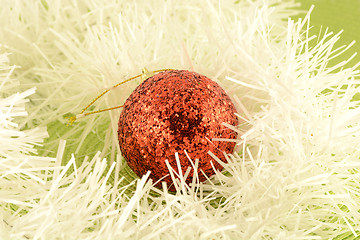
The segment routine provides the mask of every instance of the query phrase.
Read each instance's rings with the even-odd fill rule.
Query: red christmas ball
[[[226,141],[211,141],[215,138],[236,139],[237,133],[224,126],[223,122],[233,125],[237,125],[238,121],[235,115],[236,110],[229,97],[219,85],[210,79],[197,73],[184,70],[168,70],[159,73],[147,79],[134,90],[125,103],[119,119],[118,130],[118,138],[121,151],[131,169],[140,177],[151,170],[150,178],[155,182],[170,174],[165,162],[166,158],[174,170],[178,171],[175,155],[177,151],[179,158],[183,175],[190,166],[192,170],[185,182],[192,183],[193,167],[184,151],[185,150],[193,161],[199,159],[198,174],[200,182],[207,179],[200,171],[201,169],[208,177],[215,173],[210,162],[221,171],[222,166],[208,154],[209,150],[225,163],[224,153],[232,153],[235,143]],[[170,190],[174,190],[172,178],[168,176],[162,180],[167,182]]]

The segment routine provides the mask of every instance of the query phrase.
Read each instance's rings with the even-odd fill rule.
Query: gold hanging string
[[[111,87],[103,92],[90,102],[79,114],[75,116],[67,117],[69,119],[67,125],[72,125],[77,119],[93,114],[116,109],[123,107],[123,105],[104,109],[86,113],[84,115],[84,112],[100,98],[111,90],[125,83],[135,79],[139,77],[141,77],[142,82],[143,81],[150,77],[151,77],[156,74],[154,73],[165,71],[175,70],[173,69],[163,69],[152,71],[148,71],[145,67],[142,71],[142,74],[137,75],[119,83]]]

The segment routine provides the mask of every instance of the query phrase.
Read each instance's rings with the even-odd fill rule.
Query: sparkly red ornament
[[[220,171],[222,166],[208,154],[209,150],[225,163],[224,153],[232,153],[236,142],[220,141],[211,141],[215,138],[236,139],[237,133],[224,126],[223,122],[233,125],[237,125],[238,121],[235,115],[236,110],[229,97],[219,85],[210,79],[197,73],[184,70],[168,70],[159,73],[147,79],[136,88],[125,102],[119,119],[118,134],[119,143],[121,151],[131,169],[140,177],[151,170],[150,178],[155,182],[169,174],[168,168],[165,161],[167,159],[174,170],[178,171],[175,155],[176,151],[179,157],[182,173],[185,173],[189,166],[192,170],[185,182],[192,183],[193,168],[184,151],[185,150],[194,163],[199,158],[198,172],[199,180],[203,182],[207,178],[202,174],[201,169],[208,177],[215,173],[211,164]],[[169,190],[175,190],[171,177],[167,176],[163,180],[170,186]]]

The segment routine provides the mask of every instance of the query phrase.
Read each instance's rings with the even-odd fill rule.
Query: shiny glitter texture
[[[118,135],[121,152],[134,172],[139,176],[145,175],[147,171],[151,171],[150,177],[155,182],[169,174],[165,161],[167,158],[171,167],[177,171],[178,169],[174,152],[178,152],[183,175],[190,166],[192,169],[186,181],[188,183],[192,182],[193,168],[184,151],[185,149],[193,162],[199,158],[198,172],[200,181],[207,180],[200,170],[210,177],[214,172],[210,162],[218,169],[222,169],[221,165],[214,160],[207,152],[210,151],[223,161],[226,161],[223,152],[230,153],[234,150],[235,143],[226,141],[212,141],[213,138],[235,139],[237,134],[222,124],[223,122],[233,125],[237,125],[238,121],[235,115],[236,110],[228,95],[218,84],[206,77],[197,73],[184,70],[168,70],[157,74],[147,79],[135,89],[126,101],[119,119]],[[169,175],[164,180],[170,186],[174,183]],[[175,189],[171,186],[170,191]]]

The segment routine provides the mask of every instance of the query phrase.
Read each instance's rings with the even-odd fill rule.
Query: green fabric
[[[315,6],[311,15],[311,23],[314,27],[311,31],[312,34],[318,35],[322,25],[323,26],[322,31],[323,33],[328,26],[329,31],[336,33],[342,30],[343,31],[336,47],[344,45],[348,45],[354,40],[357,42],[342,56],[340,56],[333,61],[332,64],[348,59],[355,52],[359,52],[359,54],[346,66],[354,66],[358,61],[360,63],[360,0],[297,0],[297,2],[301,4],[301,9],[308,11],[313,4]],[[304,17],[306,13],[296,16],[297,17]]]

